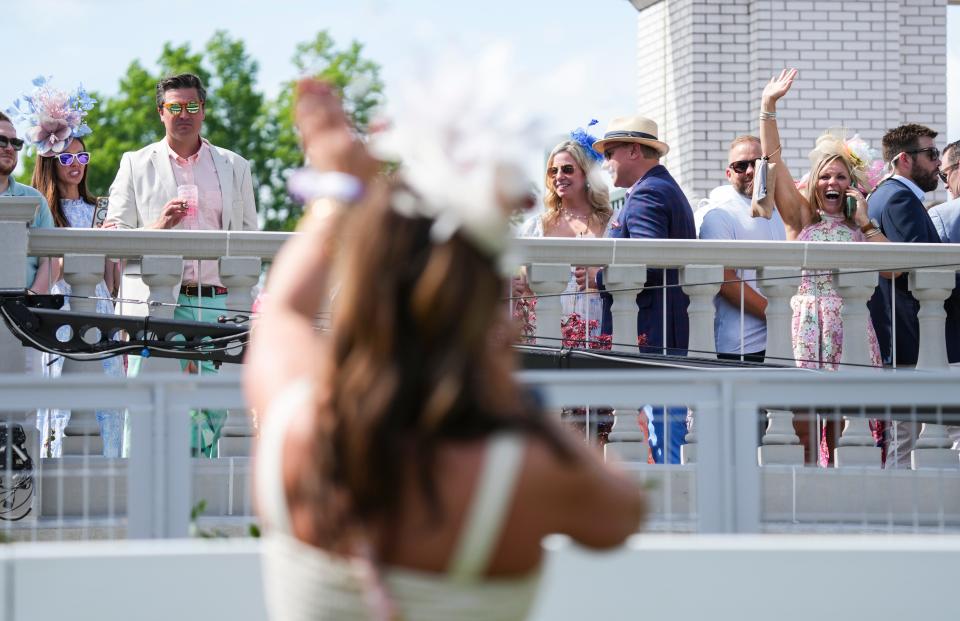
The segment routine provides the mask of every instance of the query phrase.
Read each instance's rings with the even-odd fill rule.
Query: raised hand
[[[867,202],[863,194],[857,189],[851,186],[846,191],[846,196],[855,198],[857,205],[853,220],[860,227],[864,226],[870,222]]]
[[[773,111],[768,105],[772,106],[789,91],[798,73],[797,69],[783,69],[779,75],[772,78],[765,87],[762,94],[763,110]]]
[[[296,124],[302,137],[303,148],[312,167],[321,171],[338,171],[354,175],[363,181],[369,180],[378,171],[378,162],[369,155],[362,141],[358,139],[348,121],[339,98],[328,83],[308,78],[297,82],[295,112]]]

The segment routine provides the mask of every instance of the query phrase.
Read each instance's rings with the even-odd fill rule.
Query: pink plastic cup
[[[199,197],[198,188],[196,185],[179,185],[177,189],[177,194],[178,198],[186,202],[187,208],[186,214],[188,217],[192,217],[196,215]]]

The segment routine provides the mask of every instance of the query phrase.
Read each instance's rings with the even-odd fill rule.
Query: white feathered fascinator
[[[394,209],[409,217],[421,216],[435,220],[430,234],[435,242],[442,243],[458,231],[491,257],[501,256],[509,241],[509,217],[513,208],[528,202],[532,185],[524,173],[524,164],[541,152],[544,139],[540,121],[518,104],[522,83],[512,75],[505,50],[491,50],[470,61],[447,53],[438,68],[406,83],[395,103],[392,126],[371,137],[371,149],[378,158],[399,163],[401,176],[418,196],[394,197]]]

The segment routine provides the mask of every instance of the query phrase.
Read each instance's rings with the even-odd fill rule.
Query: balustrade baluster
[[[182,256],[173,256],[147,255],[142,258],[141,265],[141,276],[143,281],[149,288],[148,301],[152,303],[148,308],[149,316],[161,319],[172,319],[178,297],[175,293],[175,289],[182,279],[183,263]],[[140,374],[147,372],[179,372],[181,368],[178,360],[167,358],[149,358],[141,361]],[[130,337],[135,338],[136,334]]]
[[[945,326],[946,312],[943,305],[944,301],[950,294],[956,283],[955,272],[946,270],[920,269],[909,273],[909,288],[920,304],[918,315],[920,344],[916,369],[949,369],[945,338]],[[960,468],[960,458],[957,451],[952,450],[945,424],[923,423],[920,433],[911,454],[911,468]]]
[[[868,419],[862,416],[844,416],[843,419],[845,423],[834,453],[836,467],[858,466],[863,467],[881,467],[881,448],[877,446],[870,429]]]
[[[773,465],[795,465],[802,466],[804,462],[804,449],[794,428],[794,415],[792,411],[786,410],[767,410],[768,423],[761,441],[761,445],[758,449],[758,462],[760,466]]]
[[[801,273],[799,269],[787,267],[763,267],[758,270],[758,284],[767,300],[767,305],[765,313],[767,329],[766,346],[766,360],[771,363],[791,366],[795,364],[792,343],[792,310],[789,302],[799,286]]]
[[[875,272],[863,271],[846,272],[840,271],[834,274],[835,288],[843,299],[841,315],[843,327],[843,342],[839,369],[843,371],[857,367],[853,366],[868,367],[872,365],[867,325],[871,322],[866,304],[877,287],[877,276]]]
[[[96,313],[96,286],[103,279],[105,256],[101,254],[65,254],[63,258],[63,280],[70,285],[72,296],[67,299],[71,311],[81,313]],[[102,443],[94,410],[71,409],[69,422],[65,430],[62,448],[62,455],[79,455],[83,454],[98,455],[102,453]],[[62,375],[93,374],[103,374],[103,363],[99,361],[80,361],[63,358]],[[99,329],[92,328],[85,334],[75,334],[74,338],[100,339]]]
[[[688,295],[690,300],[688,308],[689,326],[689,349],[695,357],[716,359],[716,346],[714,328],[714,320],[715,312],[714,299],[720,288],[720,284],[723,279],[723,267],[718,265],[689,265],[681,268],[681,282],[683,291]]]
[[[39,198],[29,197],[0,197],[0,288],[23,289],[32,283],[25,283],[25,274],[27,258],[28,231],[27,226],[32,220],[39,206]],[[19,340],[11,334],[4,322],[0,322],[0,373],[10,373],[23,374],[26,369],[26,359],[24,350]]]
[[[536,329],[537,345],[551,347],[561,347],[561,330],[560,326],[561,314],[561,294],[565,289],[570,279],[570,264],[540,264],[527,265],[528,285],[537,297],[536,312],[537,320]]]
[[[638,416],[645,416],[644,412],[640,412],[635,407],[619,407],[614,410],[614,423],[608,436],[608,441],[604,448],[604,456],[615,455],[621,460],[640,463],[646,463],[649,449],[648,438],[639,424]]]
[[[613,350],[631,353],[637,353],[637,316],[638,308],[636,302],[636,297],[643,288],[647,277],[646,265],[637,264],[620,264],[604,267],[604,284],[611,293],[613,300],[611,309],[613,328]]]
[[[258,283],[261,272],[261,260],[257,257],[221,257],[219,265],[220,280],[228,290],[225,306],[232,312],[245,314],[250,312],[252,304],[252,288]],[[230,410],[219,440],[218,457],[250,456],[251,452],[253,429],[252,421],[246,411]],[[240,375],[242,367],[236,364],[223,364],[220,369],[220,375]]]

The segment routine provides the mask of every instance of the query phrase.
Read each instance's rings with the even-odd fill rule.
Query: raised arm
[[[797,74],[797,69],[783,69],[779,76],[773,77],[763,90],[761,101],[760,122],[760,136],[762,152],[769,162],[775,165],[777,180],[775,187],[774,201],[784,223],[788,241],[796,238],[807,223],[806,200],[797,189],[785,161],[781,158],[782,148],[776,117],[776,104],[790,89]]]
[[[298,378],[311,377],[319,372],[326,340],[315,328],[315,319],[326,295],[331,256],[331,243],[340,220],[341,208],[334,200],[322,199],[314,203],[298,226],[298,233],[279,252],[271,269],[262,313],[252,331],[251,342],[244,370],[246,395],[252,407],[263,413],[280,388]],[[297,86],[296,120],[311,166],[321,172],[339,172],[353,175],[368,183],[376,169],[375,161],[368,155],[362,143],[353,135],[339,100],[327,85],[313,80],[303,80]]]

